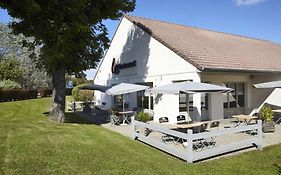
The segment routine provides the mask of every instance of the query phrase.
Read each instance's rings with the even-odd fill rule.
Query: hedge
[[[21,89],[0,89],[0,101],[12,101],[21,100],[37,98],[37,92],[38,94],[37,90]]]
[[[38,92],[41,97],[48,97],[52,95],[52,89],[48,88],[41,88],[36,90],[34,89],[0,89],[0,102],[7,101],[12,101],[30,99],[37,98],[38,94]],[[66,89],[66,95],[71,94],[71,89]]]

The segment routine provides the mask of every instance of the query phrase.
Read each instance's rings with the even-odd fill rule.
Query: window
[[[149,100],[149,96],[145,96],[145,95],[144,91],[138,91],[137,94],[137,108],[142,109],[149,109]],[[150,86],[148,87],[153,87],[153,83],[151,82],[148,82],[144,83],[137,83],[135,84]],[[150,109],[153,109],[153,96],[150,97],[152,99],[150,99],[151,101],[151,107]]]
[[[180,93],[179,96],[179,112],[183,112],[188,110],[185,109],[187,109],[186,104],[187,106],[187,97],[188,99],[189,111],[193,111],[193,95],[191,94]],[[201,110],[203,109],[208,110],[208,94],[206,93],[201,93]],[[175,83],[186,81],[193,81],[191,80],[184,80],[180,81],[172,81]],[[203,82],[206,83],[208,82]]]
[[[180,93],[179,96],[179,112],[182,112],[186,111],[186,102],[187,94],[183,93]],[[208,94],[206,93],[201,93],[201,110],[208,110]],[[189,101],[189,111],[193,111],[193,95],[191,94],[188,95]]]
[[[234,91],[226,94],[223,95],[225,95],[224,102],[224,108],[229,108],[244,107],[245,105],[245,84],[243,83],[226,83],[226,87],[228,87],[234,89]]]
[[[183,112],[188,110],[186,110],[187,108],[187,99],[188,97],[189,105],[189,111],[193,111],[193,98],[191,94],[180,93],[179,96],[179,112]]]

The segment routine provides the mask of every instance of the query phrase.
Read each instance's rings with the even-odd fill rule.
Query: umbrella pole
[[[189,124],[190,121],[189,120],[189,95],[190,94],[186,93],[186,108],[187,116],[186,116]]]
[[[125,105],[125,101],[124,97],[125,97],[123,93],[123,113],[124,111]]]
[[[149,96],[148,103],[149,107],[148,108],[150,112],[151,109],[151,94],[149,92]]]

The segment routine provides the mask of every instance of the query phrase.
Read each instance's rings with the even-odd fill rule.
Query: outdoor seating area
[[[133,138],[141,141],[189,162],[191,162],[203,159],[222,154],[224,154],[246,148],[251,148],[255,147],[261,150],[263,147],[263,127],[260,114],[262,112],[264,103],[253,113],[246,115],[245,114],[233,115],[227,119],[222,119],[201,121],[197,121],[191,118],[189,113],[179,113],[179,115],[174,117],[176,122],[170,121],[171,117],[169,115],[155,118],[149,122],[135,119],[136,115],[136,110],[128,109],[129,103],[124,101],[124,94],[134,93],[140,91],[145,91],[151,94],[174,94],[178,95],[181,93],[189,94],[200,93],[227,93],[232,91],[231,88],[203,83],[189,82],[182,82],[151,88],[145,86],[126,83],[122,83],[107,89],[105,93],[113,96],[122,95],[119,102],[119,106],[114,107],[109,111],[110,126],[104,124],[105,127]],[[150,116],[155,116],[154,110],[149,109],[142,109],[142,113],[149,113]],[[186,111],[190,111],[189,105],[186,103]],[[267,99],[266,102],[272,105],[272,101]],[[273,112],[278,113],[278,108]],[[273,97],[269,96],[270,100]]]
[[[280,143],[281,141],[280,137],[281,133],[281,125],[276,125],[276,131],[273,133],[262,133],[262,126],[261,122],[258,122],[257,117],[250,118],[235,116],[231,118],[213,121],[191,122],[181,122],[173,124],[169,123],[168,117],[161,117],[158,122],[151,121],[147,123],[139,122],[131,118],[131,124],[119,127],[106,124],[102,126],[130,137],[134,138],[173,155],[188,161],[185,157],[180,156],[185,155],[191,144],[192,146],[192,154],[199,156],[192,161],[195,161],[211,157],[218,154],[227,155],[235,154],[235,150],[239,152],[241,149],[244,151],[256,149],[262,149],[262,147],[274,144]],[[191,134],[190,138],[186,135],[190,135]],[[239,125],[237,122],[239,118]],[[246,150],[242,148],[247,148]]]

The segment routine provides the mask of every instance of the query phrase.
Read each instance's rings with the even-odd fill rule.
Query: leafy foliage
[[[273,112],[271,108],[269,107],[263,107],[261,110],[261,116],[264,121],[268,122],[272,122],[273,120]]]
[[[148,113],[140,112],[139,111],[136,115],[136,118],[135,119],[139,121],[146,122],[151,120],[152,118]]]
[[[72,81],[74,86],[82,85],[83,84],[89,84],[94,83],[92,81],[85,79],[87,78],[80,77],[82,78],[78,77],[80,78],[76,77],[73,77],[68,75],[67,77],[66,75],[66,81],[69,82],[67,81]]]
[[[79,87],[87,84],[82,84],[80,85],[79,85],[73,88],[72,91],[72,95],[75,101],[85,101],[83,102],[91,101],[93,100],[94,92],[93,90],[79,90]]]
[[[100,0],[78,1],[74,0],[64,1],[51,0],[47,1],[43,0],[24,0],[20,1],[14,0],[8,1],[0,1],[0,6],[8,10],[10,15],[18,19],[11,24],[14,32],[18,34],[21,33],[27,37],[34,37],[33,41],[26,40],[24,44],[32,49],[37,45],[41,45],[40,61],[46,68],[49,73],[52,73],[62,65],[65,67],[68,73],[72,74],[73,72],[78,73],[82,70],[96,67],[96,62],[102,57],[104,49],[108,47],[109,40],[107,37],[107,30],[105,26],[102,22],[103,19],[117,19],[125,13],[133,10],[135,5],[135,0]],[[31,56],[35,56],[34,52]]]
[[[1,81],[0,82],[0,89],[17,89],[21,88],[21,85],[18,83],[14,81],[10,80],[3,80]]]
[[[19,61],[14,58],[9,58],[11,59],[4,59],[0,60],[0,80],[11,80],[16,81],[18,82],[21,78],[23,76],[24,70],[20,65]]]
[[[11,28],[4,24],[0,24],[0,59],[1,63],[0,64],[0,79],[9,79],[14,80],[21,84],[22,87],[29,88],[46,87],[50,87],[51,83],[50,77],[46,74],[46,70],[42,67],[40,71],[36,66],[38,61],[38,57],[34,57],[34,59],[29,58],[30,52],[27,47],[22,47],[22,42],[25,40],[32,40],[32,38],[27,38],[20,34],[18,35],[14,35]],[[35,48],[36,55],[38,55],[41,49]],[[17,75],[17,78],[10,77],[13,75]],[[5,77],[1,77],[1,76],[5,74]]]

